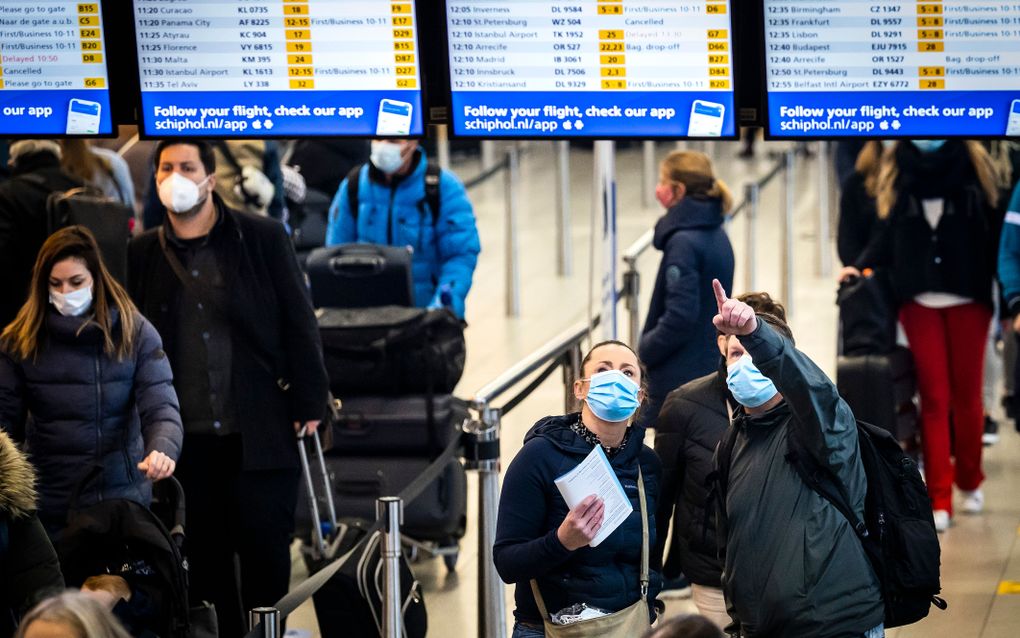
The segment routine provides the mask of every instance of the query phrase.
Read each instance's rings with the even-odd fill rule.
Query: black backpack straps
[[[432,217],[433,227],[437,224],[440,213],[440,188],[441,174],[442,170],[437,161],[429,158],[427,162],[425,177],[425,202],[429,207]]]
[[[717,535],[716,542],[719,558],[724,559],[727,533],[726,500],[732,454],[738,432],[738,428],[733,421],[731,412],[730,424],[724,436],[717,445],[715,454],[714,469],[706,476],[705,485],[708,490],[704,512],[705,511],[702,529],[702,543],[707,544],[707,531],[710,525],[710,518],[714,510],[716,514],[716,526]]]
[[[817,462],[797,436],[795,428],[788,430],[786,459],[808,487],[830,503],[850,523],[851,527],[860,538],[865,538],[869,534],[866,523],[859,518],[851,505],[844,484],[830,470]],[[858,428],[859,439],[868,435]],[[866,444],[862,442],[859,446]]]
[[[359,212],[359,202],[358,195],[360,187],[360,176],[362,168],[366,164],[358,164],[350,170],[346,178],[347,188],[348,204],[351,215],[355,222],[357,221]]]

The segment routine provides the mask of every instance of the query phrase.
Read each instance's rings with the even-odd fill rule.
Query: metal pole
[[[557,243],[558,275],[568,277],[572,275],[573,267],[571,225],[570,159],[570,147],[568,141],[559,141],[555,143],[557,164],[557,199],[558,205],[557,232]]]
[[[593,199],[592,204],[597,217],[601,222],[598,226],[602,243],[601,279],[599,289],[601,306],[600,323],[602,339],[618,339],[617,310],[617,218],[615,151],[615,142],[602,140],[594,142]]]
[[[382,638],[401,638],[403,631],[402,602],[400,576],[401,543],[400,528],[403,522],[403,503],[399,497],[379,497],[376,502],[376,517],[383,522],[383,541],[381,547],[383,567],[383,583]]]
[[[626,308],[628,312],[629,330],[629,344],[636,348],[640,338],[640,273],[636,267],[636,261],[627,259],[627,269],[624,275],[624,289],[626,297]]]
[[[830,187],[832,162],[831,143],[823,140],[820,144],[818,171],[819,182],[818,187],[818,195],[819,201],[817,226],[818,258],[817,270],[819,277],[831,277],[833,263],[832,246],[830,239]]]
[[[745,186],[745,198],[747,202],[745,252],[746,256],[745,273],[745,292],[751,292],[756,291],[756,272],[757,268],[756,253],[757,222],[760,210],[760,185],[756,182],[748,182]]]
[[[281,618],[280,611],[275,608],[269,607],[257,607],[249,611],[249,631],[253,630],[261,624],[262,629],[261,638],[281,638]]]
[[[516,145],[511,144],[506,152],[507,162],[507,169],[505,173],[505,186],[506,216],[505,225],[506,243],[505,247],[506,263],[506,316],[514,318],[520,316],[520,282],[518,256],[518,221],[519,157]]]
[[[450,169],[450,150],[447,125],[443,124],[436,125],[436,133],[437,159],[441,168],[446,169]]]
[[[564,387],[564,401],[565,413],[571,413],[577,410],[576,406],[577,400],[573,392],[573,386],[575,381],[581,377],[580,364],[583,357],[581,350],[580,342],[571,348],[569,352],[564,355],[563,360],[562,371]]]
[[[644,208],[653,208],[656,203],[655,196],[655,191],[658,181],[658,174],[656,164],[656,143],[653,141],[643,141],[643,177],[644,175],[642,197]]]
[[[788,317],[794,314],[794,288],[793,284],[794,270],[793,238],[794,234],[793,227],[795,200],[796,178],[795,170],[796,156],[796,150],[790,149],[785,152],[784,167],[784,192],[782,250],[782,260],[781,268],[782,276],[781,291],[782,301],[785,305]]]
[[[481,167],[483,172],[490,169],[496,164],[496,143],[491,140],[484,140],[480,142]]]
[[[478,540],[479,570],[478,574],[479,614],[478,632],[479,638],[506,638],[506,618],[504,585],[496,571],[493,556],[499,495],[499,455],[498,450],[501,422],[501,416],[498,409],[485,406],[480,415],[484,427],[477,432],[478,448],[488,447],[492,449],[492,458],[480,459],[478,463],[479,491],[479,513]]]

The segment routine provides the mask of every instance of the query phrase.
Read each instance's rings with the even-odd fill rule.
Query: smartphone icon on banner
[[[66,135],[80,135],[97,134],[99,130],[102,105],[97,102],[72,98],[69,103],[66,126]]]
[[[1013,137],[1020,137],[1020,99],[1016,99],[1012,103],[1008,120],[1006,135]]]
[[[695,100],[692,106],[688,131],[688,135],[692,137],[717,137],[721,136],[724,121],[725,105],[699,100]]]
[[[377,136],[406,136],[410,134],[410,130],[413,107],[411,103],[387,99],[383,99],[380,103],[376,132]]]

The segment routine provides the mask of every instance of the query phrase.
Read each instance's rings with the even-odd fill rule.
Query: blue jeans
[[[864,634],[864,638],[885,638],[884,627],[884,623],[883,623],[870,630]]]
[[[545,638],[544,628],[536,628],[529,626],[524,626],[519,621],[514,623],[512,638]]]

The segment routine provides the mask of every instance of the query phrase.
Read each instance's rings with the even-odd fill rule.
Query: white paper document
[[[582,501],[593,494],[604,501],[605,507],[602,526],[589,546],[596,547],[627,519],[633,508],[621,484],[615,474],[601,446],[596,445],[592,452],[575,468],[554,481],[569,508],[573,509]]]

